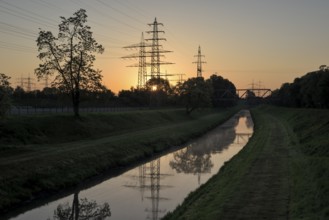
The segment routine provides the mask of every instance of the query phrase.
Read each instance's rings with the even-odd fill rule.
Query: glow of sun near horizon
[[[139,51],[125,50],[124,46],[139,43],[143,31],[145,39],[153,37],[145,32],[152,30],[148,24],[153,22],[156,16],[158,22],[163,23],[158,29],[166,32],[159,35],[167,40],[160,42],[165,50],[174,51],[165,55],[164,61],[172,62],[176,64],[161,66],[161,72],[171,74],[185,74],[184,79],[196,76],[196,65],[192,63],[196,58],[198,48],[200,44],[204,59],[207,63],[203,65],[203,76],[207,78],[214,73],[230,80],[239,88],[246,88],[253,82],[272,89],[279,88],[283,82],[292,82],[294,78],[299,77],[308,72],[316,70],[322,64],[329,64],[327,52],[329,48],[329,29],[327,28],[329,1],[323,0],[287,0],[234,0],[230,1],[220,0],[206,0],[202,1],[192,0],[169,1],[151,0],[94,0],[72,0],[68,1],[60,0],[53,1],[49,0],[0,0],[0,72],[11,76],[11,82],[13,86],[19,85],[19,78],[24,77],[34,77],[34,69],[42,62],[36,58],[38,53],[36,44],[39,28],[57,33],[60,16],[69,17],[80,8],[86,9],[88,17],[88,24],[93,32],[95,40],[105,47],[105,53],[96,56],[95,68],[102,70],[104,84],[110,89],[115,92],[132,87],[136,87],[138,68],[125,67],[139,62],[136,59],[124,60],[120,58]],[[172,83],[179,78],[171,77]],[[35,84],[43,84],[35,80]]]

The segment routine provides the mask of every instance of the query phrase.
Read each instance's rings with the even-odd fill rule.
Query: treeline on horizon
[[[137,88],[131,87],[130,90],[121,90],[116,94],[109,89],[105,87],[96,91],[81,90],[81,107],[167,107],[171,106],[186,107],[186,102],[189,98],[190,105],[194,103],[192,99],[199,102],[198,107],[227,107],[235,105],[236,101],[231,98],[237,98],[235,85],[227,79],[217,75],[213,75],[208,79],[200,78],[191,78],[184,82],[171,85],[168,80],[161,78],[154,78],[147,81],[145,87],[141,88]],[[9,87],[7,90],[10,98],[12,106],[27,106],[45,108],[68,106],[72,105],[71,99],[68,93],[60,87],[46,87],[40,90],[25,91],[22,87],[18,86],[15,88]],[[190,98],[186,96],[191,96]]]
[[[317,71],[310,72],[303,76],[295,79],[292,83],[286,83],[282,84],[281,88],[273,91],[271,98],[273,104],[281,106],[289,107],[306,108],[329,108],[329,66],[321,65],[319,70]]]
[[[96,91],[81,90],[81,107],[183,107],[194,108],[201,107],[229,107],[237,104],[238,98],[235,85],[230,81],[218,75],[212,75],[209,79],[199,78],[190,78],[184,82],[171,85],[168,80],[155,78],[149,80],[143,88],[135,88],[133,87],[129,90],[121,90],[116,94],[105,87]],[[273,91],[271,96],[265,98],[257,97],[251,90],[247,94],[246,101],[250,104],[269,103],[280,106],[303,108],[329,108],[329,67],[322,65],[319,70],[308,73],[301,77],[297,78],[291,83],[285,83],[278,89]],[[64,90],[59,87],[47,87],[42,90],[25,91],[22,87],[18,86],[15,89],[9,86],[7,90],[11,101],[11,106],[27,106],[45,108],[71,106],[72,104],[70,97]]]

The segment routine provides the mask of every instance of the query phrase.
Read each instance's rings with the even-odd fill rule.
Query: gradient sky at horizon
[[[60,21],[60,16],[69,17],[80,8],[86,9],[88,17],[88,24],[93,32],[96,40],[105,47],[105,53],[98,55],[94,66],[102,71],[104,84],[114,92],[136,86],[138,69],[125,67],[138,62],[138,60],[124,60],[120,58],[138,51],[126,50],[121,47],[139,43],[142,32],[151,30],[147,24],[152,23],[156,17],[159,22],[165,24],[160,29],[165,31],[166,42],[162,42],[164,49],[174,51],[167,54],[164,60],[175,64],[161,66],[161,73],[185,73],[184,79],[196,76],[196,67],[193,63],[199,44],[207,62],[203,67],[205,79],[216,73],[233,82],[237,88],[248,88],[252,82],[261,82],[261,87],[274,89],[280,87],[283,82],[292,82],[294,78],[299,77],[308,72],[316,70],[323,64],[328,64],[329,38],[329,30],[328,26],[329,16],[329,0],[323,0],[171,0],[51,0],[0,0],[0,72],[12,77],[11,82],[13,86],[19,85],[19,77],[34,77],[34,70],[40,62],[37,58],[37,50],[36,41],[39,29],[50,30],[56,35]],[[144,33],[145,38],[152,37]]]

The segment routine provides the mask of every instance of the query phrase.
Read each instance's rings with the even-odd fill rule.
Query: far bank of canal
[[[22,219],[53,219],[55,210],[59,207],[70,207],[75,197],[82,199],[88,199],[88,201],[95,201],[99,206],[107,202],[110,207],[112,216],[108,219],[159,219],[180,204],[189,193],[197,188],[218,172],[222,165],[242,149],[252,135],[253,129],[253,123],[249,111],[244,110],[238,113],[225,123],[201,137],[189,143],[183,148],[175,152],[162,156],[140,166],[132,169],[116,177],[108,179],[101,183],[90,188],[82,190],[78,189],[71,195],[42,205],[38,207],[34,207],[24,213],[20,213],[13,214],[11,219],[19,220]]]

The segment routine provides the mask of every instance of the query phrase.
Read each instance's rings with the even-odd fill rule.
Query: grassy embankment
[[[16,205],[44,194],[54,193],[63,188],[75,185],[80,181],[103,172],[109,169],[127,165],[169,148],[183,143],[193,137],[200,135],[211,128],[223,122],[235,113],[239,108],[217,111],[206,111],[196,112],[191,116],[187,116],[183,110],[161,110],[119,113],[90,114],[82,116],[79,120],[70,115],[23,116],[9,118],[0,124],[0,214]]]
[[[174,212],[167,215],[165,219],[231,219],[325,219],[329,219],[329,110],[301,109],[292,109],[272,107],[261,107],[252,110],[255,126],[255,133],[245,148],[222,168],[217,175],[186,198],[183,204],[178,207]]]

